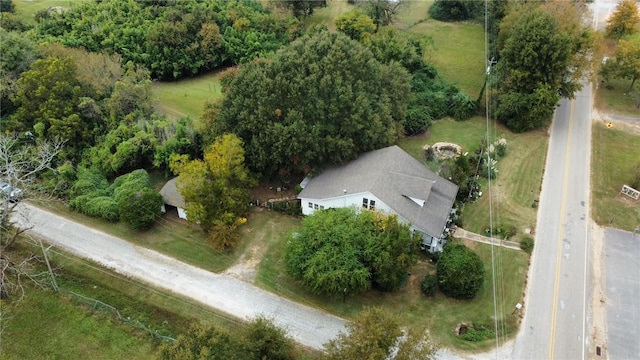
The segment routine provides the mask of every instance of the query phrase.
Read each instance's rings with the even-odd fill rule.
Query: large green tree
[[[395,216],[388,216],[372,211],[356,211],[353,207],[320,211],[304,219],[302,229],[292,235],[285,250],[288,273],[297,278],[314,292],[327,294],[336,297],[364,291],[373,286],[383,290],[393,290],[405,283],[408,270],[416,262],[420,238],[411,234],[408,225],[399,223]]]
[[[244,217],[249,208],[250,195],[249,190],[255,183],[244,164],[245,158],[241,140],[233,134],[227,134],[220,137],[204,150],[204,159],[189,160],[186,155],[177,156],[172,160],[171,167],[173,171],[179,174],[177,182],[178,189],[186,203],[186,210],[188,219],[199,224],[209,234],[211,239],[217,247],[223,249],[233,244],[234,238],[225,236],[234,232],[237,226],[245,221]]]
[[[435,359],[437,348],[424,328],[416,329],[402,329],[399,324],[390,313],[378,307],[368,307],[363,310],[351,321],[346,324],[348,332],[339,334],[336,338],[325,345],[325,351],[324,359],[329,360],[400,360]]]
[[[361,153],[389,145],[396,139],[396,124],[404,115],[406,98],[410,90],[409,74],[398,64],[384,65],[375,60],[367,48],[343,34],[320,31],[302,37],[281,50],[270,61],[260,61],[242,66],[231,82],[217,111],[207,111],[212,117],[203,119],[212,131],[220,134],[227,132],[234,133],[244,141],[248,165],[252,170],[265,176],[275,175],[282,169],[303,171],[352,159]]]
[[[372,19],[358,10],[353,10],[340,15],[335,21],[336,29],[344,33],[354,40],[366,42],[375,31],[376,30],[376,26]]]
[[[494,84],[497,88],[498,109],[496,114],[511,130],[521,132],[546,125],[558,102],[561,97],[573,97],[582,86],[580,81],[590,73],[593,53],[594,33],[582,19],[586,10],[582,3],[553,4],[535,4],[513,5],[501,24],[499,39],[500,59]]]
[[[619,39],[624,36],[629,35],[637,31],[637,26],[640,19],[640,14],[635,1],[631,0],[623,0],[618,3],[615,11],[611,15],[607,21],[606,32],[607,36]]]
[[[290,9],[295,17],[299,19],[305,18],[312,15],[315,9],[315,8],[326,7],[328,1],[324,0],[289,0],[285,1],[278,1],[277,3],[282,7]]]
[[[640,32],[619,40],[616,50],[615,59],[609,59],[602,67],[601,72],[605,78],[613,77],[618,78],[627,79],[631,81],[628,91],[633,91],[636,80],[640,77]]]
[[[480,257],[471,250],[462,244],[447,243],[438,261],[436,274],[439,288],[448,296],[461,299],[472,299],[482,287],[484,280],[484,265]]]
[[[75,63],[70,57],[62,58],[49,57],[34,62],[29,70],[22,73],[16,84],[16,94],[14,98],[14,104],[18,107],[12,118],[11,130],[30,131],[34,133],[40,138],[55,138],[70,142],[72,146],[86,141],[91,134],[93,124],[84,124],[78,113],[78,107],[83,91],[81,84],[77,78],[77,69]]]
[[[7,31],[3,28],[0,28],[0,52],[3,56],[0,56],[0,113],[4,118],[16,108],[13,105],[12,98],[15,94],[16,90],[16,82],[22,72],[28,70],[33,62],[39,57],[39,53],[34,42],[29,38],[20,33],[12,31]]]

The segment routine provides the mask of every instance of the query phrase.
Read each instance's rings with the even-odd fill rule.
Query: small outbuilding
[[[177,213],[179,218],[183,219],[187,219],[187,215],[185,209],[185,203],[184,199],[178,190],[176,183],[177,177],[174,177],[167,182],[163,187],[160,192],[160,194],[164,200],[164,204],[162,205],[161,210],[164,214],[174,208],[177,209]]]

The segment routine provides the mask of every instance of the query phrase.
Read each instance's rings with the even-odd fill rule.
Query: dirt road
[[[315,309],[287,300],[227,275],[215,274],[187,264],[148,249],[131,244],[123,240],[26,204],[20,204],[20,211],[27,211],[32,227],[31,232],[42,237],[52,244],[81,257],[93,260],[119,273],[148,283],[154,286],[181,294],[209,306],[243,319],[249,319],[259,315],[264,315],[273,319],[276,324],[286,329],[295,340],[304,345],[318,349],[344,329],[344,320]]]

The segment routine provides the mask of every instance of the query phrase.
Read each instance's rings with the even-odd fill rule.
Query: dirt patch
[[[599,358],[606,359],[607,347],[606,305],[605,286],[604,247],[604,238],[603,229],[592,222],[591,250],[593,251],[592,260],[593,288],[592,292],[590,309],[592,316],[591,341],[594,346],[590,346],[590,358]],[[601,347],[602,354],[598,357],[595,353],[595,346]]]
[[[259,201],[260,204],[264,203],[271,199],[278,199],[287,197],[290,198],[295,198],[297,194],[295,190],[296,186],[303,180],[302,176],[298,176],[296,177],[292,177],[288,185],[280,181],[264,182],[260,184],[251,190],[252,201]]]
[[[237,262],[225,271],[225,274],[246,282],[251,283],[255,281],[257,270],[263,256],[267,249],[267,244],[264,243],[265,232],[261,232],[240,257]],[[254,207],[252,211],[259,212],[264,211],[264,208]]]

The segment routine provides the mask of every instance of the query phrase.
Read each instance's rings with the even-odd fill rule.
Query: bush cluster
[[[449,243],[445,246],[437,265],[437,277],[439,289],[447,296],[460,299],[473,299],[482,286],[484,281],[484,264],[478,255],[462,244]]]
[[[97,217],[114,222],[121,220],[125,222],[133,229],[145,229],[150,227],[159,215],[163,200],[159,193],[152,189],[149,174],[144,170],[140,169],[119,177],[110,185],[105,177],[96,170],[84,169],[78,170],[78,179],[71,188],[72,198],[69,205],[72,209],[89,216]]]

